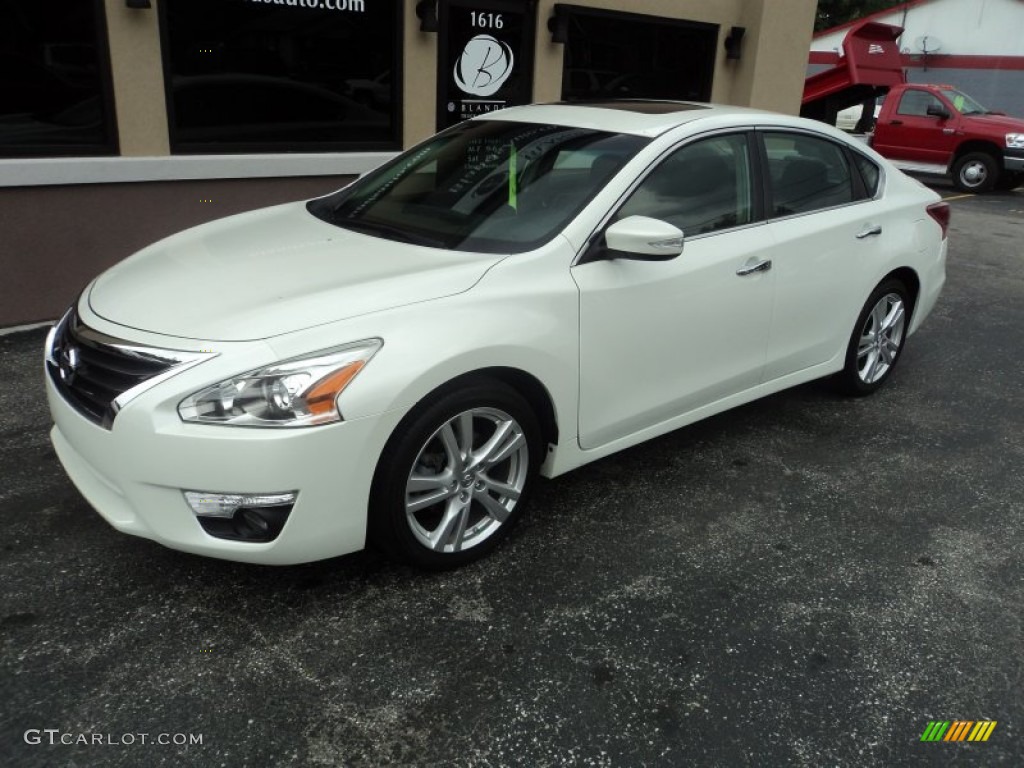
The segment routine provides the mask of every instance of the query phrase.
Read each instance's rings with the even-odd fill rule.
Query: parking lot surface
[[[947,288],[933,315],[910,341],[891,381],[872,398],[845,400],[819,384],[800,387],[703,422],[540,485],[532,508],[505,546],[483,563],[444,575],[417,572],[366,553],[300,567],[272,569],[201,559],[115,532],[81,499],[52,454],[41,377],[42,330],[0,336],[0,578],[0,764],[16,766],[562,766],[775,766],[1024,765],[1024,386],[1024,193],[963,198],[943,187],[954,206]],[[985,743],[921,742],[924,729],[934,720],[997,721]]]

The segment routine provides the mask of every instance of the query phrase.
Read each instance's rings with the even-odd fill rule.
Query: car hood
[[[386,240],[342,229],[317,219],[305,209],[305,203],[293,203],[226,218],[190,229],[153,244],[100,275],[87,295],[90,310],[113,323],[153,333],[195,339],[233,341],[263,339],[338,320],[460,293],[472,287],[503,256],[442,250]]]
[[[1024,120],[1010,116],[988,114],[990,115],[965,115],[964,118],[979,127],[983,127],[993,130],[1009,132],[1024,132]]]

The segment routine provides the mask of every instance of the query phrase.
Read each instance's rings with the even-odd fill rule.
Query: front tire
[[[844,368],[836,377],[836,382],[842,392],[855,396],[864,396],[872,393],[882,386],[892,373],[902,353],[909,321],[910,303],[909,294],[904,284],[895,278],[882,282],[870,295],[855,325],[848,344]]]
[[[974,193],[982,193],[990,191],[994,187],[999,176],[1000,170],[997,160],[991,155],[985,152],[972,152],[964,155],[955,162],[953,169],[953,180],[956,187],[963,192]]]
[[[384,449],[375,474],[370,503],[369,533],[371,541],[392,556],[424,568],[438,570],[461,566],[487,555],[504,538],[521,514],[536,477],[542,453],[541,430],[528,402],[512,388],[494,379],[479,379],[419,404],[398,426]]]

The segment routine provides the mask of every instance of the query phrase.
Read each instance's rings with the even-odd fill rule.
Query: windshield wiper
[[[447,248],[446,244],[442,241],[386,224],[364,220],[342,219],[335,219],[331,222],[340,227],[349,229],[371,235],[379,235],[386,238],[417,245],[439,248]]]

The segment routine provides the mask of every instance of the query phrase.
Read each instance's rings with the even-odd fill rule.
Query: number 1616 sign
[[[507,107],[531,102],[534,59],[534,39],[536,23],[536,6],[534,0],[441,0],[438,11],[439,15],[438,97],[437,124],[439,130],[475,116]]]

